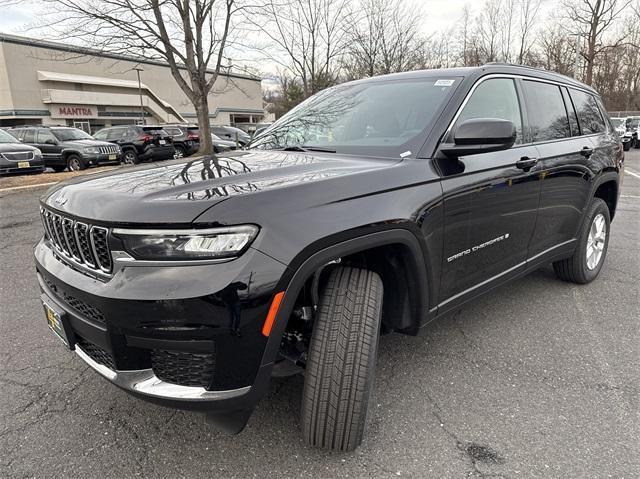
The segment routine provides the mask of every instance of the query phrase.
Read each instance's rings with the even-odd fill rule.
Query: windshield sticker
[[[435,82],[434,86],[438,87],[439,86],[452,86],[455,82],[455,80],[451,79],[440,79]]]

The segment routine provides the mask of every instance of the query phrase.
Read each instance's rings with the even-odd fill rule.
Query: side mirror
[[[462,156],[505,150],[511,148],[515,142],[516,138],[516,129],[514,124],[510,121],[501,119],[487,118],[473,118],[465,121],[456,128],[453,135],[454,144],[446,143],[441,145],[440,151],[448,157],[455,158]]]
[[[52,139],[48,139],[43,143],[51,145],[56,145],[59,143],[56,140]]]

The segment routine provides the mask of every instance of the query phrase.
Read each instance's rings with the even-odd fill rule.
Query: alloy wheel
[[[607,232],[606,222],[604,217],[601,213],[596,215],[591,225],[587,242],[586,255],[587,266],[589,270],[594,270],[598,265],[602,257],[605,245]]]

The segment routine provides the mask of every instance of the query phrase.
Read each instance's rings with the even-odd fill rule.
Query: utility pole
[[[140,104],[140,112],[141,118],[140,116],[141,125],[145,125],[144,107],[141,87],[141,83],[140,72],[145,70],[139,67],[133,68],[135,69],[137,73],[138,85]]]
[[[580,33],[575,33],[576,38],[575,47],[575,59],[573,76],[575,80],[576,79],[578,78],[579,60],[581,45],[580,38],[581,40],[582,34]]]

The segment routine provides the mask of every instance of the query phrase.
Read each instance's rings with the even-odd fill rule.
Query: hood
[[[108,142],[99,140],[91,139],[84,139],[80,140],[69,140],[60,142],[66,146],[70,146],[87,147],[91,146],[95,147],[106,146],[113,146],[113,144]]]
[[[33,151],[37,149],[35,147],[17,142],[15,143],[0,143],[0,153],[18,152]]]
[[[161,162],[141,167],[122,167],[108,173],[87,175],[56,186],[46,194],[43,200],[48,206],[81,218],[120,224],[188,224],[212,206],[237,196],[256,195],[256,201],[260,201],[260,194],[265,191],[288,188],[306,183],[326,181],[335,178],[383,168],[398,163],[399,159],[371,159],[331,154],[311,154],[304,152],[260,151],[233,151],[223,156]]]

